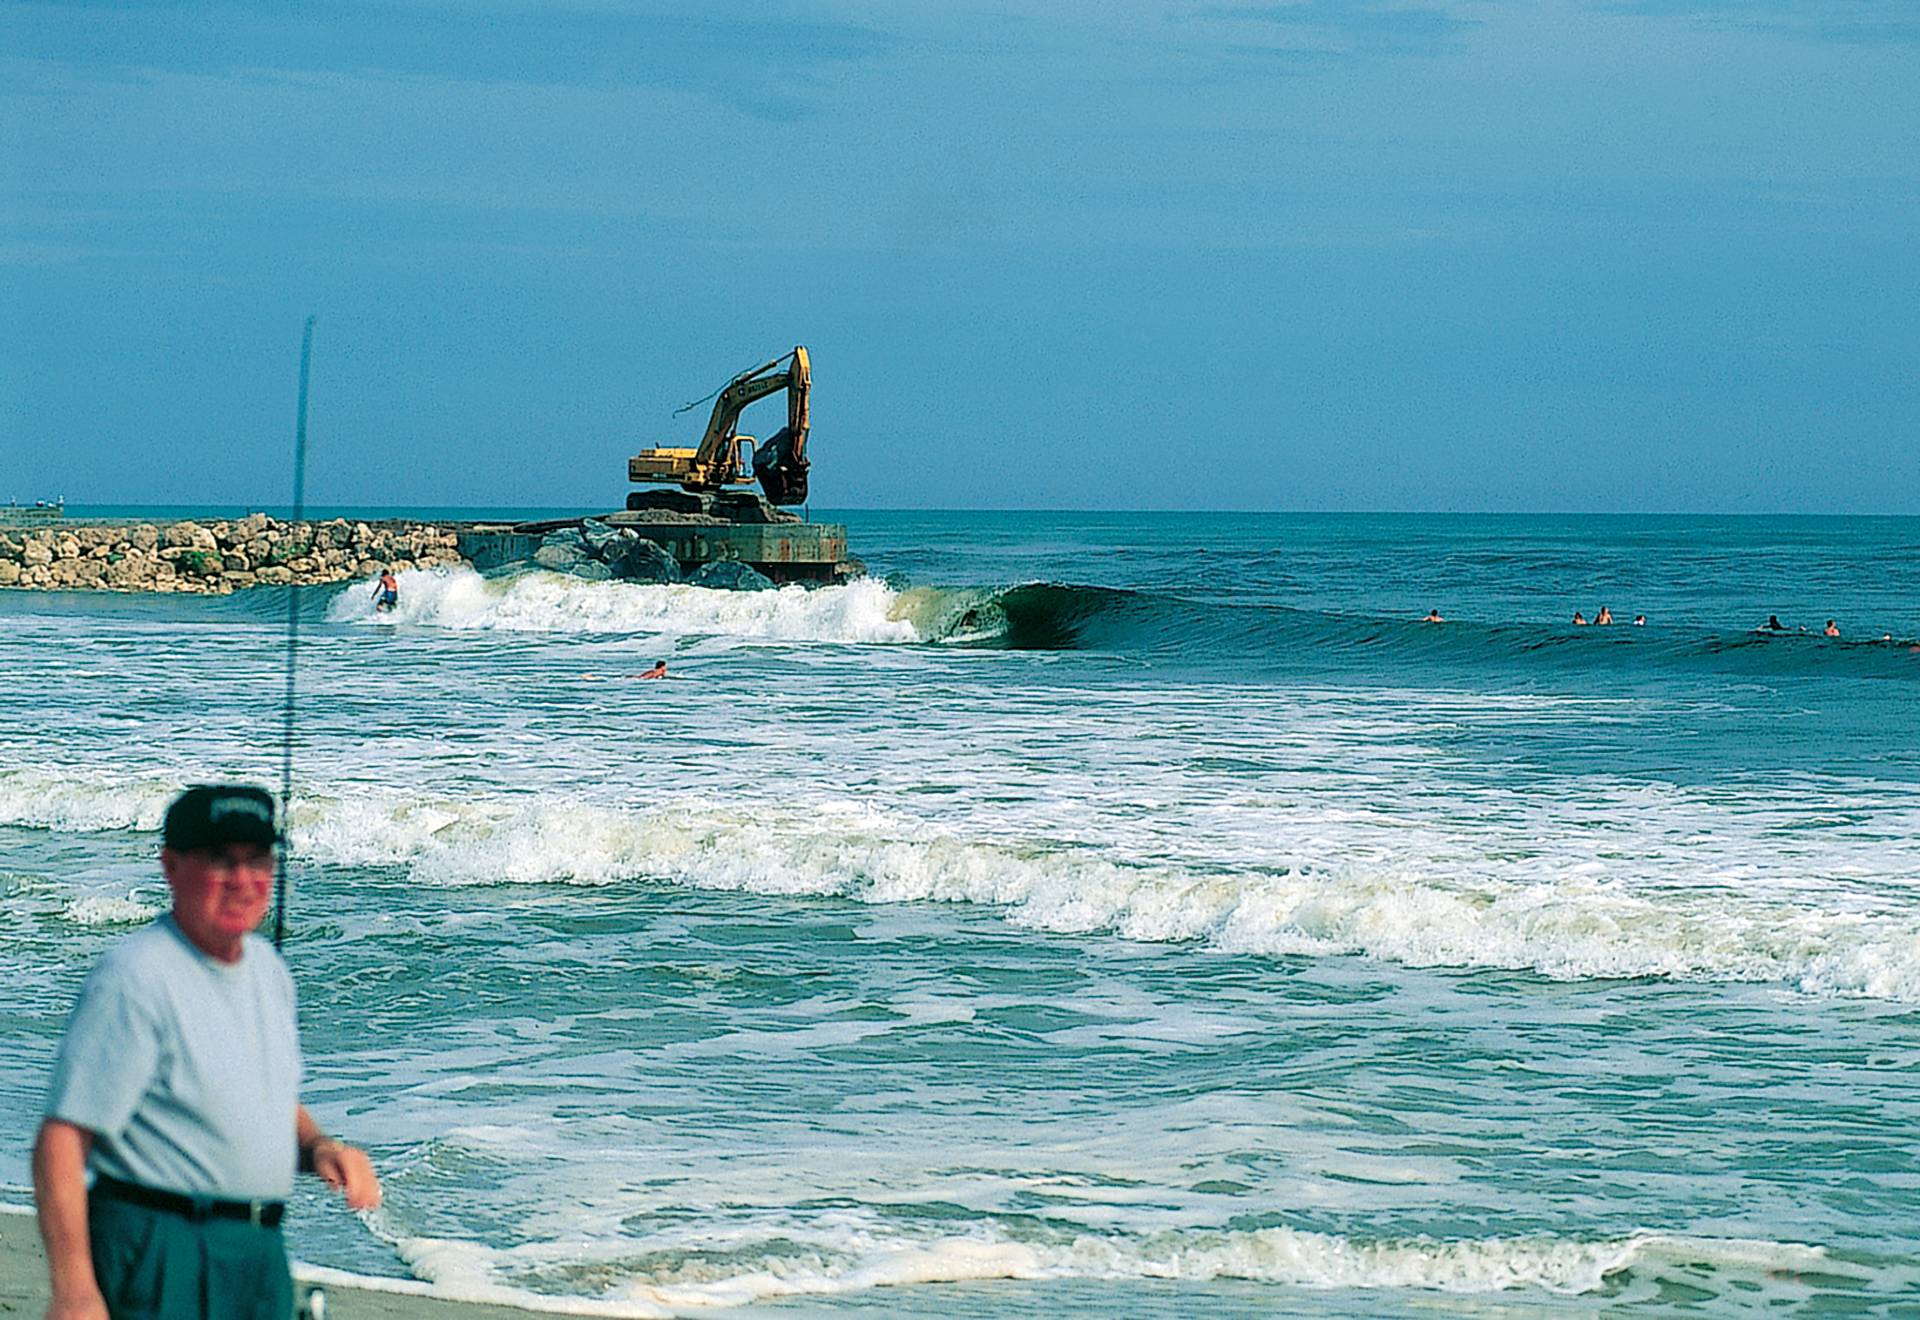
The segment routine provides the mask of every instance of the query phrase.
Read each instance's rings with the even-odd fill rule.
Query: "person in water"
[[[1633,622],[1635,626],[1645,627],[1646,623],[1646,617],[1643,613],[1635,616]]]
[[[1576,611],[1573,617],[1572,622],[1574,626],[1588,626],[1588,621],[1582,612]]]
[[[392,569],[388,567],[382,571],[372,597],[376,600],[376,610],[380,612],[392,612],[398,605],[397,581]]]
[[[1604,626],[1611,625],[1615,622],[1608,606],[1603,605],[1593,621],[1595,625]]]
[[[666,660],[656,660],[652,667],[636,676],[641,679],[665,679],[668,675],[668,666]]]
[[[1770,616],[1761,630],[1773,632],[1787,631],[1786,627],[1778,618],[1776,613]]]
[[[1438,610],[1434,607],[1421,621],[1427,623],[1441,623],[1445,621],[1443,617]]]
[[[1841,634],[1835,619],[1829,619],[1826,623],[1823,633],[1824,637],[1835,638],[1839,638]]]

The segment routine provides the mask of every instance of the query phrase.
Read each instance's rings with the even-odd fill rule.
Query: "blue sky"
[[[834,506],[1920,512],[1920,7],[1909,0],[1540,0],[1536,3],[1102,3],[1097,5],[534,3],[324,2],[298,5],[0,4],[0,495],[105,502],[285,502],[300,321],[317,314],[309,498],[323,504],[619,505],[628,452],[697,436],[698,416],[672,410],[799,341],[815,356],[814,502]],[[777,400],[747,415],[760,435],[780,424]]]

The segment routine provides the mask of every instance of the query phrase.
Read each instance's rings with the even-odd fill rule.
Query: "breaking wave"
[[[296,849],[309,863],[401,869],[416,883],[443,886],[668,883],[713,891],[836,898],[871,904],[947,902],[991,906],[1019,925],[1061,934],[1108,933],[1146,942],[1201,943],[1225,951],[1275,957],[1359,955],[1416,967],[1510,969],[1566,981],[1635,978],[1785,984],[1806,993],[1920,1003],[1920,920],[1904,912],[1856,910],[1719,885],[1641,890],[1573,868],[1506,878],[1471,868],[1424,874],[1416,863],[1316,861],[1234,869],[1140,864],[1054,843],[983,841],[937,832],[923,821],[851,803],[780,809],[721,805],[694,798],[635,808],[520,798],[426,798],[370,789],[348,795],[306,794],[295,800]],[[157,829],[160,809],[179,785],[161,779],[113,783],[0,770],[0,823],[62,830]]]
[[[587,581],[556,573],[532,572],[490,578],[465,570],[414,570],[399,575],[400,606],[390,614],[374,613],[370,583],[342,590],[329,605],[328,618],[334,622],[421,625],[454,630],[545,633],[713,635],[786,642],[908,643],[924,640],[911,622],[892,613],[897,593],[873,579],[810,589],[796,585],[757,593],[692,586]]]
[[[1230,657],[1297,666],[1324,655],[1348,666],[1374,657],[1400,671],[1411,661],[1443,666],[1523,665],[1530,669],[1685,668],[1759,676],[1805,674],[1920,680],[1920,655],[1910,641],[1840,640],[1805,635],[1702,631],[1684,626],[1580,628],[1534,622],[1454,621],[1437,627],[1410,620],[1191,598],[1086,585],[1036,582],[1001,588],[910,588],[868,578],[842,586],[740,592],[689,586],[586,581],[544,571],[491,577],[463,570],[413,570],[401,575],[401,606],[388,616],[373,613],[370,582],[341,590],[327,606],[330,621],[354,624],[410,624],[464,631],[725,636],[790,643],[935,644],[1032,651],[1107,651],[1210,662]]]
[[[186,786],[180,781],[154,776],[88,775],[29,769],[0,769],[0,824],[67,832],[119,830],[158,831],[168,803]]]
[[[101,895],[91,895],[71,901],[61,914],[68,920],[81,925],[101,926],[143,923],[157,917],[165,909],[128,897]]]
[[[1455,621],[1433,626],[1414,620],[1185,598],[1155,593],[1056,583],[1031,583],[996,591],[935,593],[925,602],[901,606],[929,638],[1025,650],[1124,651],[1166,656],[1245,657],[1294,664],[1319,653],[1337,653],[1345,664],[1373,653],[1400,670],[1411,660],[1443,665],[1524,664],[1529,668],[1676,667],[1755,675],[1819,674],[1920,680],[1920,647],[1910,641],[1845,640],[1806,635],[1703,631],[1685,626],[1585,628],[1546,623]]]

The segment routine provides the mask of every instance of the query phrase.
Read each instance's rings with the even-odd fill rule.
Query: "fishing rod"
[[[286,925],[288,856],[291,849],[290,813],[295,735],[296,690],[300,619],[299,606],[301,587],[298,573],[289,581],[286,635],[286,658],[283,712],[282,773],[280,800],[281,844],[277,857],[273,943],[277,950],[283,943]],[[292,521],[297,530],[303,523],[309,375],[314,318],[311,314],[305,321],[301,348],[294,460]]]

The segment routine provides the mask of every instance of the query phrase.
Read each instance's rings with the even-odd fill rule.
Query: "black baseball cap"
[[[252,785],[197,785],[187,789],[168,806],[163,825],[163,845],[174,852],[210,849],[237,842],[271,846],[279,841],[274,800],[266,790]]]

